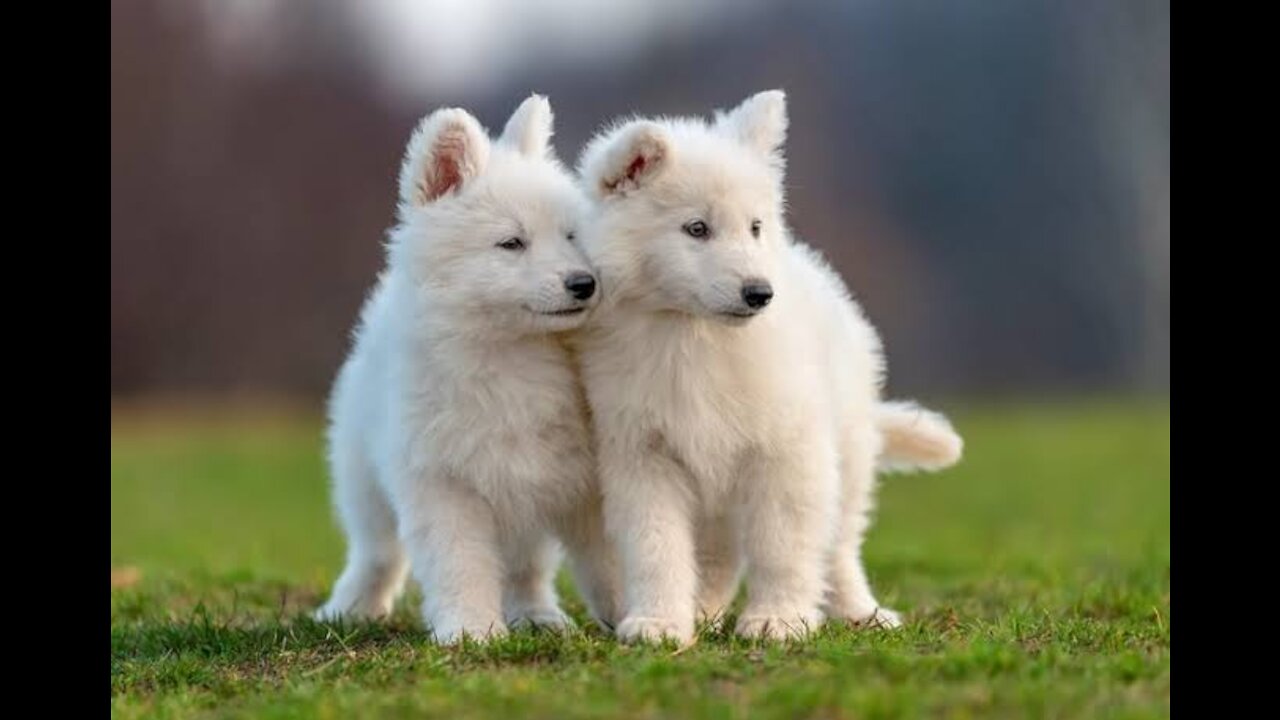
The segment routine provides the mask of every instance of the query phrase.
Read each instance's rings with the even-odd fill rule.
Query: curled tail
[[[877,462],[877,469],[882,471],[903,472],[919,470],[932,471],[944,469],[959,462],[964,443],[945,416],[909,401],[884,401],[876,407],[876,424],[882,435],[883,443]]]

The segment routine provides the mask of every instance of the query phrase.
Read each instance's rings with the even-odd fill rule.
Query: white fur
[[[791,237],[784,222],[782,149],[787,124],[784,94],[773,90],[753,97],[711,123],[689,118],[636,119],[615,125],[592,139],[579,162],[582,181],[597,203],[582,236],[587,255],[599,272],[606,296],[580,337],[584,379],[593,416],[607,527],[622,557],[626,613],[617,630],[622,639],[692,638],[696,616],[717,617],[732,598],[744,563],[750,595],[736,629],[742,636],[799,636],[828,618],[896,626],[897,615],[878,606],[863,569],[859,553],[872,508],[876,463],[883,443],[878,410],[884,365],[879,338],[836,274],[812,249]],[[759,313],[747,306],[740,291],[747,280],[767,280],[776,297]],[[696,219],[711,226],[711,237],[696,240],[681,228]],[[760,237],[752,236],[752,220],[761,222]]]
[[[955,431],[945,416],[909,401],[894,401],[879,403],[876,421],[883,438],[883,445],[877,465],[881,470],[902,472],[918,470],[933,471],[952,466],[959,461],[963,448],[963,440]]]
[[[611,623],[617,604],[595,480],[585,399],[562,333],[580,325],[599,292],[583,303],[565,291],[566,275],[591,269],[570,236],[587,206],[572,177],[550,155],[551,114],[546,99],[533,95],[517,110],[496,143],[465,110],[442,109],[425,118],[409,143],[400,178],[400,223],[390,234],[387,266],[364,308],[352,352],[340,373],[331,396],[329,442],[335,504],[348,540],[347,566],[318,617],[382,617],[389,612],[411,567],[424,592],[423,619],[441,642],[499,634],[516,622],[563,627],[572,624],[559,608],[553,582],[563,541],[592,614]],[[497,244],[512,236],[524,239],[525,250],[501,249]],[[582,307],[577,315],[546,315]]]

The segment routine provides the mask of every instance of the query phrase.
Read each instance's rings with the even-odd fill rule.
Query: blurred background
[[[820,716],[936,715],[1102,717],[1168,717],[1170,437],[1169,400],[1170,81],[1168,1],[873,0],[113,0],[111,24],[111,503],[113,716],[208,716],[222,712],[305,717],[369,716],[387,707],[428,714],[584,715],[584,697],[633,713],[741,715],[750,697],[814,704]],[[639,656],[602,670],[575,660],[623,657],[569,649],[459,662],[425,652],[410,598],[390,633],[345,637],[280,623],[317,607],[341,569],[344,544],[329,503],[322,408],[362,302],[382,264],[402,149],[418,119],[440,105],[464,105],[493,129],[532,91],[548,94],[557,114],[555,145],[569,164],[599,124],[623,114],[707,114],[769,87],[788,91],[790,221],[800,235],[827,253],[878,326],[888,348],[890,394],[917,398],[951,416],[966,442],[964,461],[943,473],[884,479],[864,557],[880,599],[922,626],[901,645],[860,640],[848,649],[740,655],[723,646],[724,670],[711,671],[703,653]],[[669,696],[624,688],[633,669]],[[582,621],[584,611],[562,576],[566,607]]]
[[[958,681],[929,638],[923,673],[965,708],[994,681],[1030,703],[1023,716],[1063,705],[1045,690],[1085,684],[1091,693],[1167,704],[1170,468],[1169,371],[1169,5],[1167,1],[901,0],[612,0],[112,0],[111,9],[111,562],[113,566],[113,701],[163,715],[151,698],[219,703],[235,692],[276,697],[293,661],[316,649],[248,638],[274,650],[210,660],[208,623],[269,623],[319,606],[342,565],[344,543],[330,507],[322,409],[362,302],[381,266],[403,146],[419,118],[441,105],[463,105],[495,129],[532,90],[550,96],[557,114],[556,146],[570,164],[598,125],[622,114],[708,114],[766,88],[786,88],[792,124],[787,146],[791,224],[832,259],[881,332],[887,347],[891,396],[917,397],[950,415],[965,438],[965,459],[952,470],[884,481],[866,560],[881,599],[954,639],[955,618],[980,620],[959,638],[970,673]],[[352,686],[343,659],[330,675],[291,681],[312,699]],[[892,660],[864,688],[901,686],[902,661]],[[1018,641],[992,647],[995,626],[1016,627]],[[1039,674],[1047,651],[1063,675]],[[1112,671],[1077,664],[1095,652]],[[1040,646],[1053,633],[1071,649]]]
[[[113,0],[111,26],[111,387],[113,398],[275,398],[319,408],[345,352],[360,303],[382,263],[381,243],[392,220],[395,177],[402,149],[417,119],[439,105],[464,105],[495,130],[531,90],[549,95],[557,114],[555,145],[569,164],[598,124],[622,113],[705,114],[766,88],[785,88],[790,106],[789,185],[792,226],[834,261],[885,337],[894,394],[975,397],[1086,394],[1167,396],[1169,384],[1169,3],[1086,0],[1071,3],[810,1],[548,0],[536,3],[496,0]]]

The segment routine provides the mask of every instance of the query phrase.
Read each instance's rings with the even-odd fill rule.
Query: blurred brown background
[[[112,393],[119,398],[162,396],[322,398],[345,351],[359,305],[381,264],[381,243],[392,218],[395,175],[403,146],[417,118],[439,105],[464,105],[494,129],[531,90],[548,94],[557,113],[556,146],[569,164],[597,124],[622,113],[708,113],[771,86],[787,89],[790,103],[789,180],[792,225],[832,258],[885,336],[896,393],[1004,394],[1102,392],[1167,394],[1169,374],[1169,11],[1167,2],[835,2],[622,0],[613,3],[377,0],[115,0],[112,5]]]

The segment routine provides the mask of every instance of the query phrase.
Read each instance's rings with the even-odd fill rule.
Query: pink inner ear
[[[635,178],[643,171],[648,162],[643,155],[638,155],[629,164],[623,174],[612,181],[604,183],[605,188],[610,191],[616,190],[624,181],[634,182]]]
[[[626,170],[625,177],[630,180],[634,180],[638,174],[642,172],[647,164],[647,160],[643,155],[639,155],[630,163]]]
[[[465,151],[465,140],[461,135],[443,132],[433,149],[432,166],[427,189],[428,200],[435,199],[453,190],[462,184],[463,177],[460,159]]]

